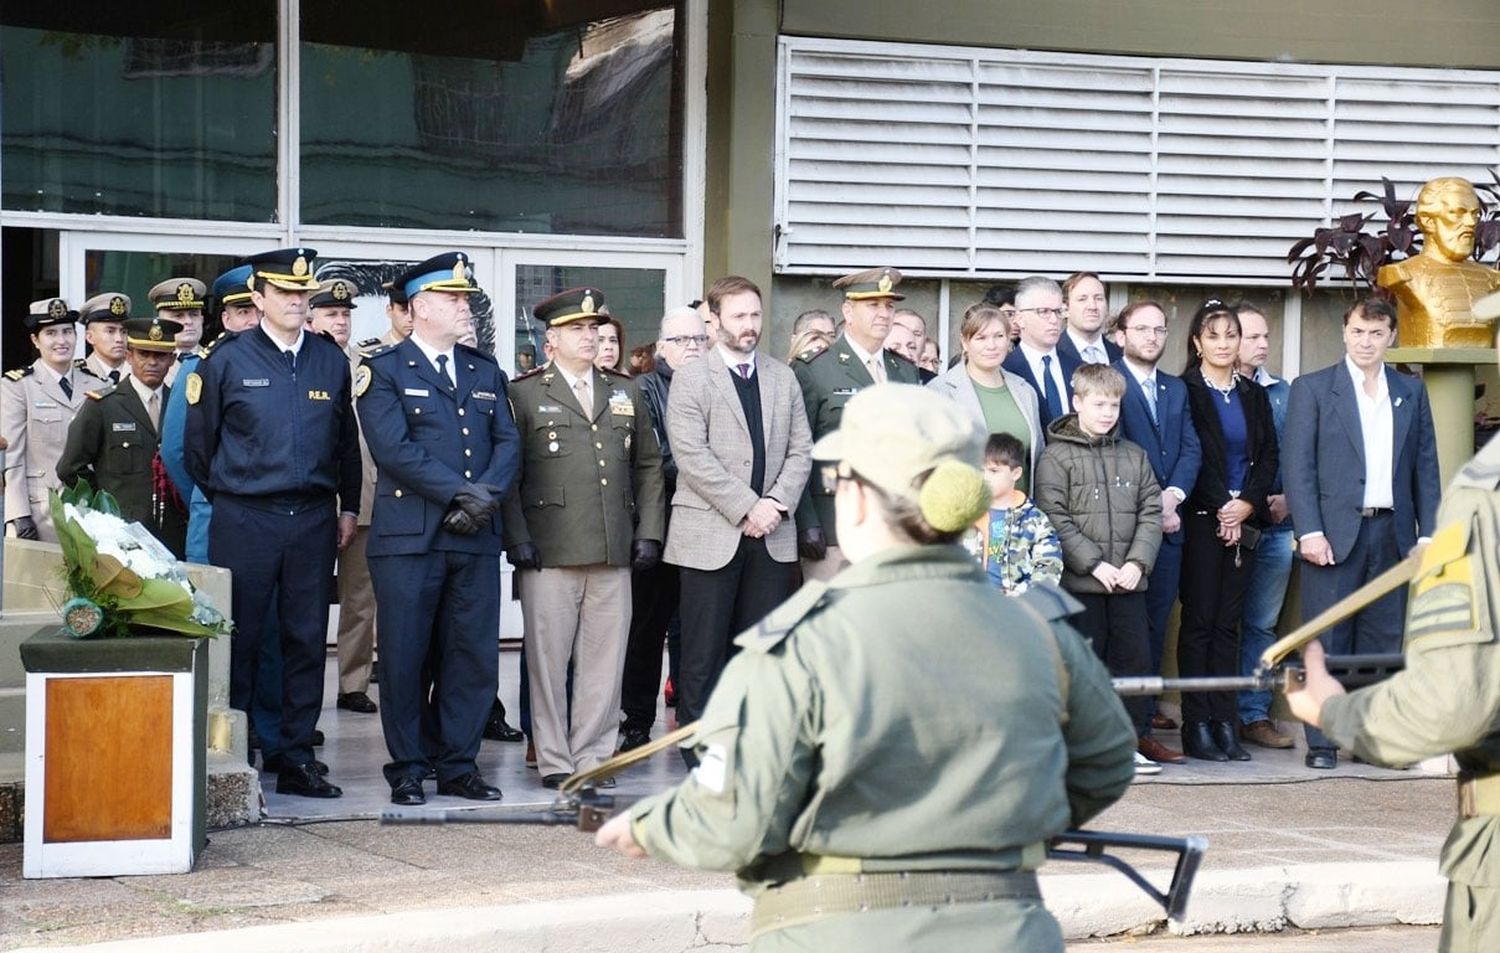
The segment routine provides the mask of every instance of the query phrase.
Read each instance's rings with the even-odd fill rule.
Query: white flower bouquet
[[[228,633],[233,626],[190,581],[184,569],[167,548],[139,523],[123,521],[115,498],[103,490],[96,492],[82,479],[73,487],[50,493],[50,505],[62,552],[69,600],[62,608],[65,630],[75,637],[122,637],[167,632],[196,637],[209,637]]]

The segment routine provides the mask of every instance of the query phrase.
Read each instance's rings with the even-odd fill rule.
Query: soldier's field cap
[[[471,280],[471,260],[464,252],[447,252],[428,259],[414,266],[397,279],[395,284],[401,288],[404,295],[408,300],[425,291],[433,291],[463,293],[477,293],[482,290]]]
[[[80,318],[85,324],[107,322],[122,322],[129,318],[132,302],[128,296],[120,292],[104,292],[87,299],[80,308]]]
[[[247,281],[247,288],[257,278],[263,279],[273,286],[286,290],[315,292],[321,287],[313,275],[313,265],[317,252],[312,248],[297,247],[272,250],[247,257],[244,263],[252,267],[252,276]]]
[[[168,278],[149,289],[148,296],[154,307],[159,310],[199,310],[203,308],[207,289],[203,282],[195,278]]]
[[[341,277],[323,281],[321,290],[309,299],[309,307],[344,307],[353,309],[358,307],[353,300],[359,293],[358,286],[350,279]]]
[[[212,286],[212,297],[222,306],[247,302],[251,299],[250,283],[253,276],[253,267],[248,264],[243,264],[229,270],[217,277]]]
[[[1500,317],[1500,291],[1496,291],[1483,297],[1474,302],[1473,309],[1473,317],[1478,320],[1493,320]]]
[[[902,279],[901,273],[893,267],[879,267],[844,276],[833,282],[833,288],[843,290],[846,300],[865,300],[885,298],[893,300],[904,300],[905,296],[894,290]]]
[[[952,400],[918,385],[885,383],[863,389],[846,403],[839,429],[816,441],[812,450],[813,459],[838,464],[840,475],[849,476],[849,471],[893,497],[915,502],[929,524],[942,532],[954,532],[970,524],[988,509],[990,497],[981,468],[986,435],[970,414]],[[914,483],[925,474],[930,474],[919,489]]]
[[[533,310],[534,317],[551,327],[560,326],[583,319],[599,320],[604,307],[604,295],[599,289],[585,286],[566,290],[539,303]]]
[[[28,331],[35,332],[45,327],[59,325],[72,325],[78,318],[78,312],[69,309],[63,298],[48,298],[31,302],[25,324]]]
[[[175,351],[175,336],[184,328],[180,322],[167,318],[154,317],[130,318],[124,322],[127,338],[127,346],[141,350],[162,351]]]

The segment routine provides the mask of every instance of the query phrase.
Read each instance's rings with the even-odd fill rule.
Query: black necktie
[[[293,351],[288,350],[283,352],[290,372],[295,376],[295,364],[296,356]]]
[[[447,368],[448,358],[446,354],[439,354],[436,359],[438,370],[451,389],[455,386],[449,375]]]
[[[73,387],[69,378],[65,376],[60,378],[59,384],[66,396],[71,400],[73,393]]]
[[[117,370],[112,370],[107,373],[109,378],[113,384],[118,384],[120,379],[120,372]]]

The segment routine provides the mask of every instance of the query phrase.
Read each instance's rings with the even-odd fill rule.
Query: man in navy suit
[[[1399,561],[1432,534],[1441,488],[1430,407],[1423,384],[1387,368],[1383,357],[1397,330],[1395,306],[1381,299],[1367,298],[1353,305],[1343,318],[1344,361],[1301,377],[1292,384],[1282,449],[1283,481],[1300,545],[1303,619],[1310,618]],[[1394,653],[1401,649],[1406,595],[1404,586],[1322,635],[1325,651],[1332,655]],[[1307,767],[1333,769],[1337,763],[1335,745],[1309,725]]]
[[[1020,330],[1020,340],[1003,363],[1003,368],[1019,375],[1035,389],[1039,398],[1039,408],[1043,432],[1053,419],[1067,412],[1072,405],[1071,382],[1072,374],[1081,363],[1076,356],[1070,358],[1059,351],[1058,342],[1062,332],[1064,314],[1062,290],[1053,280],[1040,276],[1031,276],[1018,282],[1015,295],[1016,310],[1015,321]]]
[[[1066,279],[1061,286],[1066,312],[1066,326],[1057,343],[1058,352],[1082,363],[1104,364],[1117,362],[1122,356],[1122,347],[1104,336],[1104,331],[1108,310],[1106,288],[1097,274],[1090,272],[1078,272]]]
[[[1146,597],[1153,674],[1160,671],[1167,622],[1178,593],[1182,562],[1182,518],[1177,509],[1193,489],[1201,460],[1201,447],[1189,413],[1187,387],[1178,377],[1159,371],[1157,364],[1163,354],[1168,331],[1164,309],[1154,301],[1139,301],[1125,307],[1115,323],[1124,343],[1122,356],[1113,364],[1126,377],[1126,392],[1121,404],[1120,434],[1145,449],[1162,490],[1163,541],[1149,579]],[[1139,752],[1154,761],[1183,762],[1183,755],[1168,748],[1148,734],[1139,739]],[[1153,716],[1152,723],[1171,728],[1166,721]]]
[[[498,682],[499,580],[502,539],[498,509],[520,470],[519,436],[509,407],[505,377],[490,354],[457,342],[472,324],[468,296],[481,290],[471,281],[467,256],[453,251],[424,261],[400,277],[414,323],[410,337],[372,352],[354,376],[360,421],[379,474],[366,554],[376,598],[381,647],[381,721],[391,760],[383,769],[396,805],[424,804],[423,780],[430,766],[436,769],[439,793],[475,800],[498,800],[502,793],[482,778],[475,762]],[[423,744],[421,718],[431,680],[442,687],[437,706],[438,751],[430,752]]]

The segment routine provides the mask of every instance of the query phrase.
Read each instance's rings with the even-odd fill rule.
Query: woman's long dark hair
[[[1242,333],[1238,313],[1227,305],[1220,299],[1215,297],[1207,299],[1198,307],[1189,325],[1187,337],[1185,371],[1197,370],[1201,364],[1201,355],[1198,350],[1197,341],[1210,321],[1221,319],[1227,320],[1236,328],[1237,332]]]

